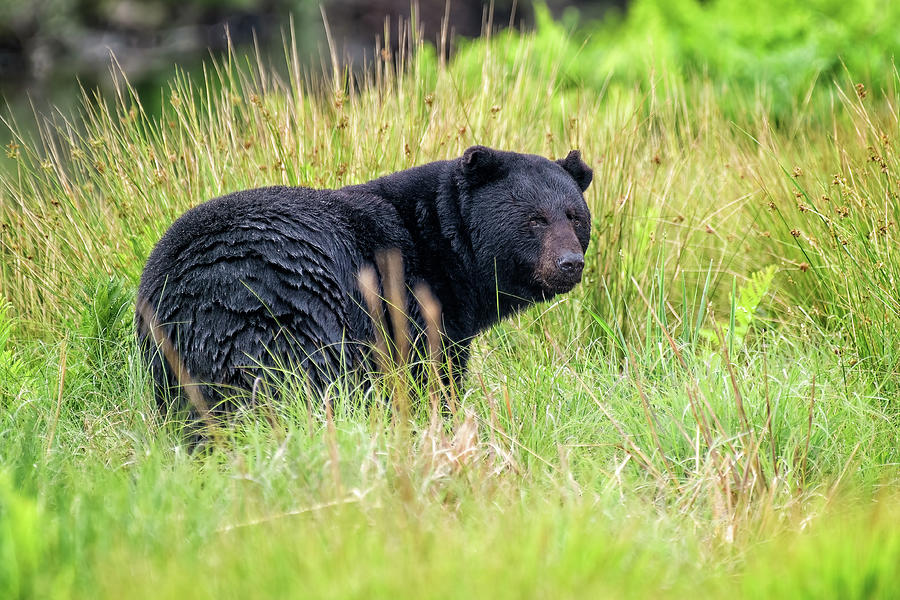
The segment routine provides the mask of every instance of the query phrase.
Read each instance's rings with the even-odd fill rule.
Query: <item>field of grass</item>
[[[592,83],[566,77],[572,42],[567,36],[518,34],[467,44],[448,65],[414,38],[398,58],[385,55],[365,80],[305,75],[289,51],[284,71],[236,58],[209,66],[203,80],[176,79],[166,91],[166,114],[150,117],[124,81],[115,100],[86,99],[80,116],[41,121],[39,137],[20,137],[13,122],[3,134],[8,166],[0,182],[0,598],[426,597],[891,598],[900,590],[900,325],[898,227],[900,216],[900,77],[882,73],[877,87],[846,72],[775,112],[763,85],[732,87],[701,73],[650,69],[648,76]],[[134,291],[151,246],[182,211],[211,196],[266,183],[338,187],[436,159],[454,157],[474,143],[557,157],[579,147],[595,171],[587,197],[595,222],[584,282],[570,294],[511,319],[481,337],[454,418],[432,418],[426,393],[414,396],[411,414],[391,414],[389,389],[335,398],[331,412],[300,399],[243,413],[210,449],[191,454],[177,424],[159,417],[133,337]]]

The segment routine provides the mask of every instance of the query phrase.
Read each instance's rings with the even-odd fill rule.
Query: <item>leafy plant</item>
[[[8,303],[0,303],[0,391],[4,397],[15,393],[22,384],[26,371],[25,363],[14,351],[12,337],[15,323],[11,313],[13,307]]]
[[[722,341],[719,336],[724,333],[729,352],[733,355],[735,347],[739,348],[743,346],[744,341],[756,319],[756,314],[764,298],[770,293],[778,268],[773,264],[764,269],[751,273],[738,289],[734,282],[731,297],[732,298],[728,323],[716,323],[716,330],[705,328],[700,329],[700,335],[714,347],[720,346]]]

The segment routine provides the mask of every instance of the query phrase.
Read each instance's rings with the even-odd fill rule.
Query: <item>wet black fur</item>
[[[424,281],[441,304],[446,347],[451,348],[457,376],[464,372],[471,338],[506,315],[572,287],[580,278],[549,284],[535,272],[541,259],[565,249],[547,248],[548,240],[584,253],[590,235],[590,216],[582,194],[591,182],[591,171],[575,151],[560,161],[475,146],[458,159],[427,164],[358,185],[335,190],[271,187],[237,192],[208,201],[188,211],[173,224],[154,249],[144,269],[137,296],[148,303],[195,381],[213,384],[204,388],[204,395],[214,405],[218,389],[248,389],[259,372],[252,365],[272,365],[273,355],[304,369],[317,386],[326,383],[335,373],[364,363],[364,343],[372,341],[374,329],[358,290],[357,277],[361,267],[374,264],[378,251],[397,247],[402,254],[408,288]],[[137,332],[155,381],[157,398],[164,411],[178,394],[176,378],[150,339],[141,314],[137,315]],[[412,298],[408,311],[423,326]]]

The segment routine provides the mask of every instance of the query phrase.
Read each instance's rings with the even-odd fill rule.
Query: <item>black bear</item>
[[[262,368],[279,359],[304,371],[316,386],[326,384],[337,373],[359,368],[366,362],[364,348],[374,339],[375,329],[357,284],[360,270],[376,263],[377,252],[397,248],[403,261],[405,283],[411,291],[424,282],[440,304],[444,353],[451,356],[456,379],[465,371],[471,338],[512,312],[570,290],[581,278],[592,219],[582,194],[592,182],[592,172],[575,149],[561,160],[473,146],[459,158],[422,165],[365,183],[333,190],[296,187],[269,187],[232,193],[198,205],[176,220],[152,251],[141,277],[137,301],[153,311],[137,310],[137,334],[155,380],[156,396],[162,410],[181,395],[173,361],[201,386],[206,401],[213,404],[227,396],[221,390],[250,388]],[[173,352],[161,353],[146,320],[152,313]],[[422,327],[420,312],[411,305],[406,312]]]

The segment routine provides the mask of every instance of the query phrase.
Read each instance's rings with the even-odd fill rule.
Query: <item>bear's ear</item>
[[[586,191],[592,181],[593,175],[592,169],[581,159],[581,155],[579,150],[571,150],[565,159],[560,159],[556,161],[562,168],[568,172],[579,186],[582,192]]]
[[[484,146],[472,146],[465,151],[461,159],[462,170],[466,177],[474,183],[483,183],[495,178],[500,175],[501,160],[496,151]]]

